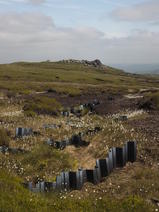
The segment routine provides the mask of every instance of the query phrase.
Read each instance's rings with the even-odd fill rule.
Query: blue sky
[[[133,24],[127,23],[119,23],[113,20],[110,13],[118,7],[125,7],[135,5],[135,3],[144,2],[143,0],[85,0],[47,0],[43,3],[37,4],[29,4],[28,1],[22,0],[0,0],[0,12],[9,12],[11,11],[20,12],[24,11],[41,12],[48,15],[52,17],[56,25],[60,26],[69,27],[78,27],[82,26],[89,27],[94,27],[103,31],[112,33],[113,31],[114,33],[118,32],[122,34],[129,31],[135,27],[141,27],[141,28],[145,27],[143,23],[138,25],[137,23]]]
[[[0,43],[1,47],[0,54],[0,62],[11,62],[17,60],[39,60],[48,59],[55,60],[74,57],[76,59],[93,59],[98,58],[107,63],[157,63],[159,58],[155,55],[159,53],[159,40],[157,39],[159,32],[159,0],[73,0],[0,0],[0,31]]]

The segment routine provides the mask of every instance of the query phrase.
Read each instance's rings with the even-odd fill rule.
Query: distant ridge
[[[155,64],[110,64],[110,66],[112,66],[116,68],[122,69],[126,72],[140,74],[159,74],[159,62],[157,65],[157,63]]]
[[[150,73],[152,74],[159,75],[159,70],[155,70]]]
[[[29,67],[39,67],[43,68],[50,67],[48,68],[54,67],[55,68],[57,64],[61,66],[61,65],[65,67],[65,66],[69,65],[78,66],[76,67],[68,67],[72,69],[81,68],[82,71],[82,65],[84,69],[84,66],[90,69],[92,68],[92,70],[95,69],[104,73],[107,72],[107,73],[116,74],[125,74],[123,75],[130,74],[125,72],[124,73],[123,69],[115,68],[111,66],[103,64],[99,59],[91,60],[93,61],[86,60],[68,59],[62,59],[64,60],[54,61],[49,60],[41,61],[31,61],[33,62],[26,61],[14,62],[7,65],[15,65]]]

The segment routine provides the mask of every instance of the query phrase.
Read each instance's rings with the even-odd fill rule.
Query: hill
[[[83,88],[86,87],[92,88],[92,86],[95,86],[102,90],[112,89],[112,91],[117,89],[122,90],[134,89],[136,91],[143,87],[158,87],[158,79],[151,77],[129,74],[122,72],[124,71],[107,66],[103,66],[100,61],[100,66],[94,67],[94,65],[90,65],[91,63],[87,66],[88,62],[76,62],[73,60],[70,62],[66,61],[54,62],[49,62],[49,61],[37,63],[21,62],[17,63],[0,65],[0,89],[8,91],[12,93],[23,93],[40,92],[45,91],[49,89],[53,89],[60,92],[66,92],[70,93],[77,94],[86,89]]]
[[[159,75],[159,70],[155,70],[150,73],[153,74]]]
[[[159,64],[115,64],[111,66],[115,67],[120,68],[126,71],[127,72],[141,74],[153,74],[153,73],[156,69],[158,72]]]
[[[63,60],[65,61],[52,62],[48,61],[42,62],[22,62],[0,65],[0,194],[0,211],[105,211],[117,211],[121,212],[134,211],[154,211],[159,209],[159,171],[158,166],[159,150],[158,146],[159,140],[159,77],[155,76],[141,75],[126,73],[118,69],[103,65],[99,60],[91,61],[87,61]],[[81,190],[57,192],[33,193],[26,186],[30,182],[36,183],[41,181],[54,182],[61,171],[75,171],[79,168],[88,169],[94,169],[96,159],[102,158],[105,159],[111,147],[122,147],[129,140],[137,142],[137,159],[135,163],[128,163],[122,168],[118,168],[96,185],[89,183],[85,183]],[[57,144],[72,140],[77,137],[81,139],[85,145],[71,145],[64,148],[58,148],[58,145],[52,145],[52,141]],[[31,128],[29,136],[16,137],[16,127]]]

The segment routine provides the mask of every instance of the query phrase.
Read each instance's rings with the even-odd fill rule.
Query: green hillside
[[[4,153],[0,151],[0,212],[26,212],[30,211],[47,212],[56,211],[107,212],[135,212],[151,212],[159,210],[159,163],[158,165],[159,151],[158,145],[159,137],[158,131],[159,125],[159,78],[156,76],[129,74],[117,69],[101,65],[94,66],[86,63],[61,61],[59,62],[48,62],[33,63],[23,62],[0,65],[0,146],[5,146],[11,150]],[[96,185],[90,183],[86,183],[81,190],[59,192],[41,193],[32,193],[25,185],[29,182],[36,182],[40,181],[53,182],[61,171],[76,171],[80,166],[84,169],[94,169],[96,159],[102,158],[106,158],[110,148],[123,146],[128,140],[137,141],[137,162],[128,164],[122,168],[115,169],[111,174]],[[50,139],[57,141],[62,141],[80,133],[84,133],[82,138],[90,145],[77,147],[73,146],[68,146],[64,149],[60,150],[48,145],[46,141]],[[78,111],[81,106],[92,102],[99,99],[99,103],[92,112],[87,108],[83,109],[80,114],[70,113],[69,116],[65,116],[60,112],[68,111],[72,108]],[[34,133],[33,135],[21,138],[15,138],[15,129],[18,127],[28,127],[33,129]],[[102,129],[97,134],[85,134],[85,132],[95,129],[95,127]],[[52,128],[45,128],[44,125],[56,125]],[[128,118],[125,120],[119,119],[124,116]]]
[[[127,74],[119,70],[110,67],[106,67],[102,69],[91,67],[89,67],[79,63],[75,63],[67,64],[60,62],[49,62],[33,63],[19,62],[21,63],[16,63],[4,65],[0,65],[0,89],[11,91],[14,93],[28,93],[34,91],[44,91],[48,89],[54,89],[60,92],[65,92],[79,94],[84,87],[92,87],[92,85],[104,90],[111,89],[118,89],[122,90],[135,89],[135,90],[146,87],[159,87],[158,80],[156,77],[150,77],[135,75]]]

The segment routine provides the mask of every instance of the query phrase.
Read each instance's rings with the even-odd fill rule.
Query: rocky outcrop
[[[106,66],[104,65],[103,65],[99,59],[93,60],[94,61],[82,60],[78,60],[71,59],[67,60],[63,60],[59,62],[68,63],[68,64],[71,63],[77,63],[82,64],[86,66],[89,66],[97,68],[103,68]]]

